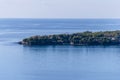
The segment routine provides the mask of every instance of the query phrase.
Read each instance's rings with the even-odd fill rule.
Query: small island
[[[62,34],[54,35],[50,35],[38,36],[40,35],[29,37],[30,38],[26,38],[19,42],[19,44],[31,46],[34,45],[79,45],[77,46],[84,45],[119,45],[120,43],[120,31],[106,31],[102,32],[104,31],[97,32],[93,32],[88,31],[84,32],[69,34]]]

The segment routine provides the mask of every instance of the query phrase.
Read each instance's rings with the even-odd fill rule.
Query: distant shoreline
[[[92,45],[119,45],[120,43],[120,31],[118,30],[116,31],[108,31],[92,32],[88,31],[84,32],[69,34],[58,34],[50,35],[38,36],[40,35],[29,37],[30,38],[26,38],[19,42],[19,44],[30,46],[35,45],[76,45],[78,46],[89,45],[87,46]]]

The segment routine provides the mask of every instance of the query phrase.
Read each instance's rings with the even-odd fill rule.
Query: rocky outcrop
[[[119,45],[120,43],[120,31],[113,31],[97,32],[90,32],[88,31],[84,32],[71,34],[67,34],[51,35],[38,36],[40,35],[36,36],[34,36],[27,38],[26,38],[19,42],[19,44],[26,45],[32,45],[30,46],[35,45]]]

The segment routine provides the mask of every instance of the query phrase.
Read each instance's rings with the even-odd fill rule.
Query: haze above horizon
[[[119,6],[120,2],[119,0],[73,0],[75,1],[71,0],[0,0],[0,18],[120,18],[120,9],[119,11],[120,4]]]

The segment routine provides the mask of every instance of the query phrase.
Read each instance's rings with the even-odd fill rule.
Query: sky
[[[0,0],[0,18],[120,18],[120,0]]]

